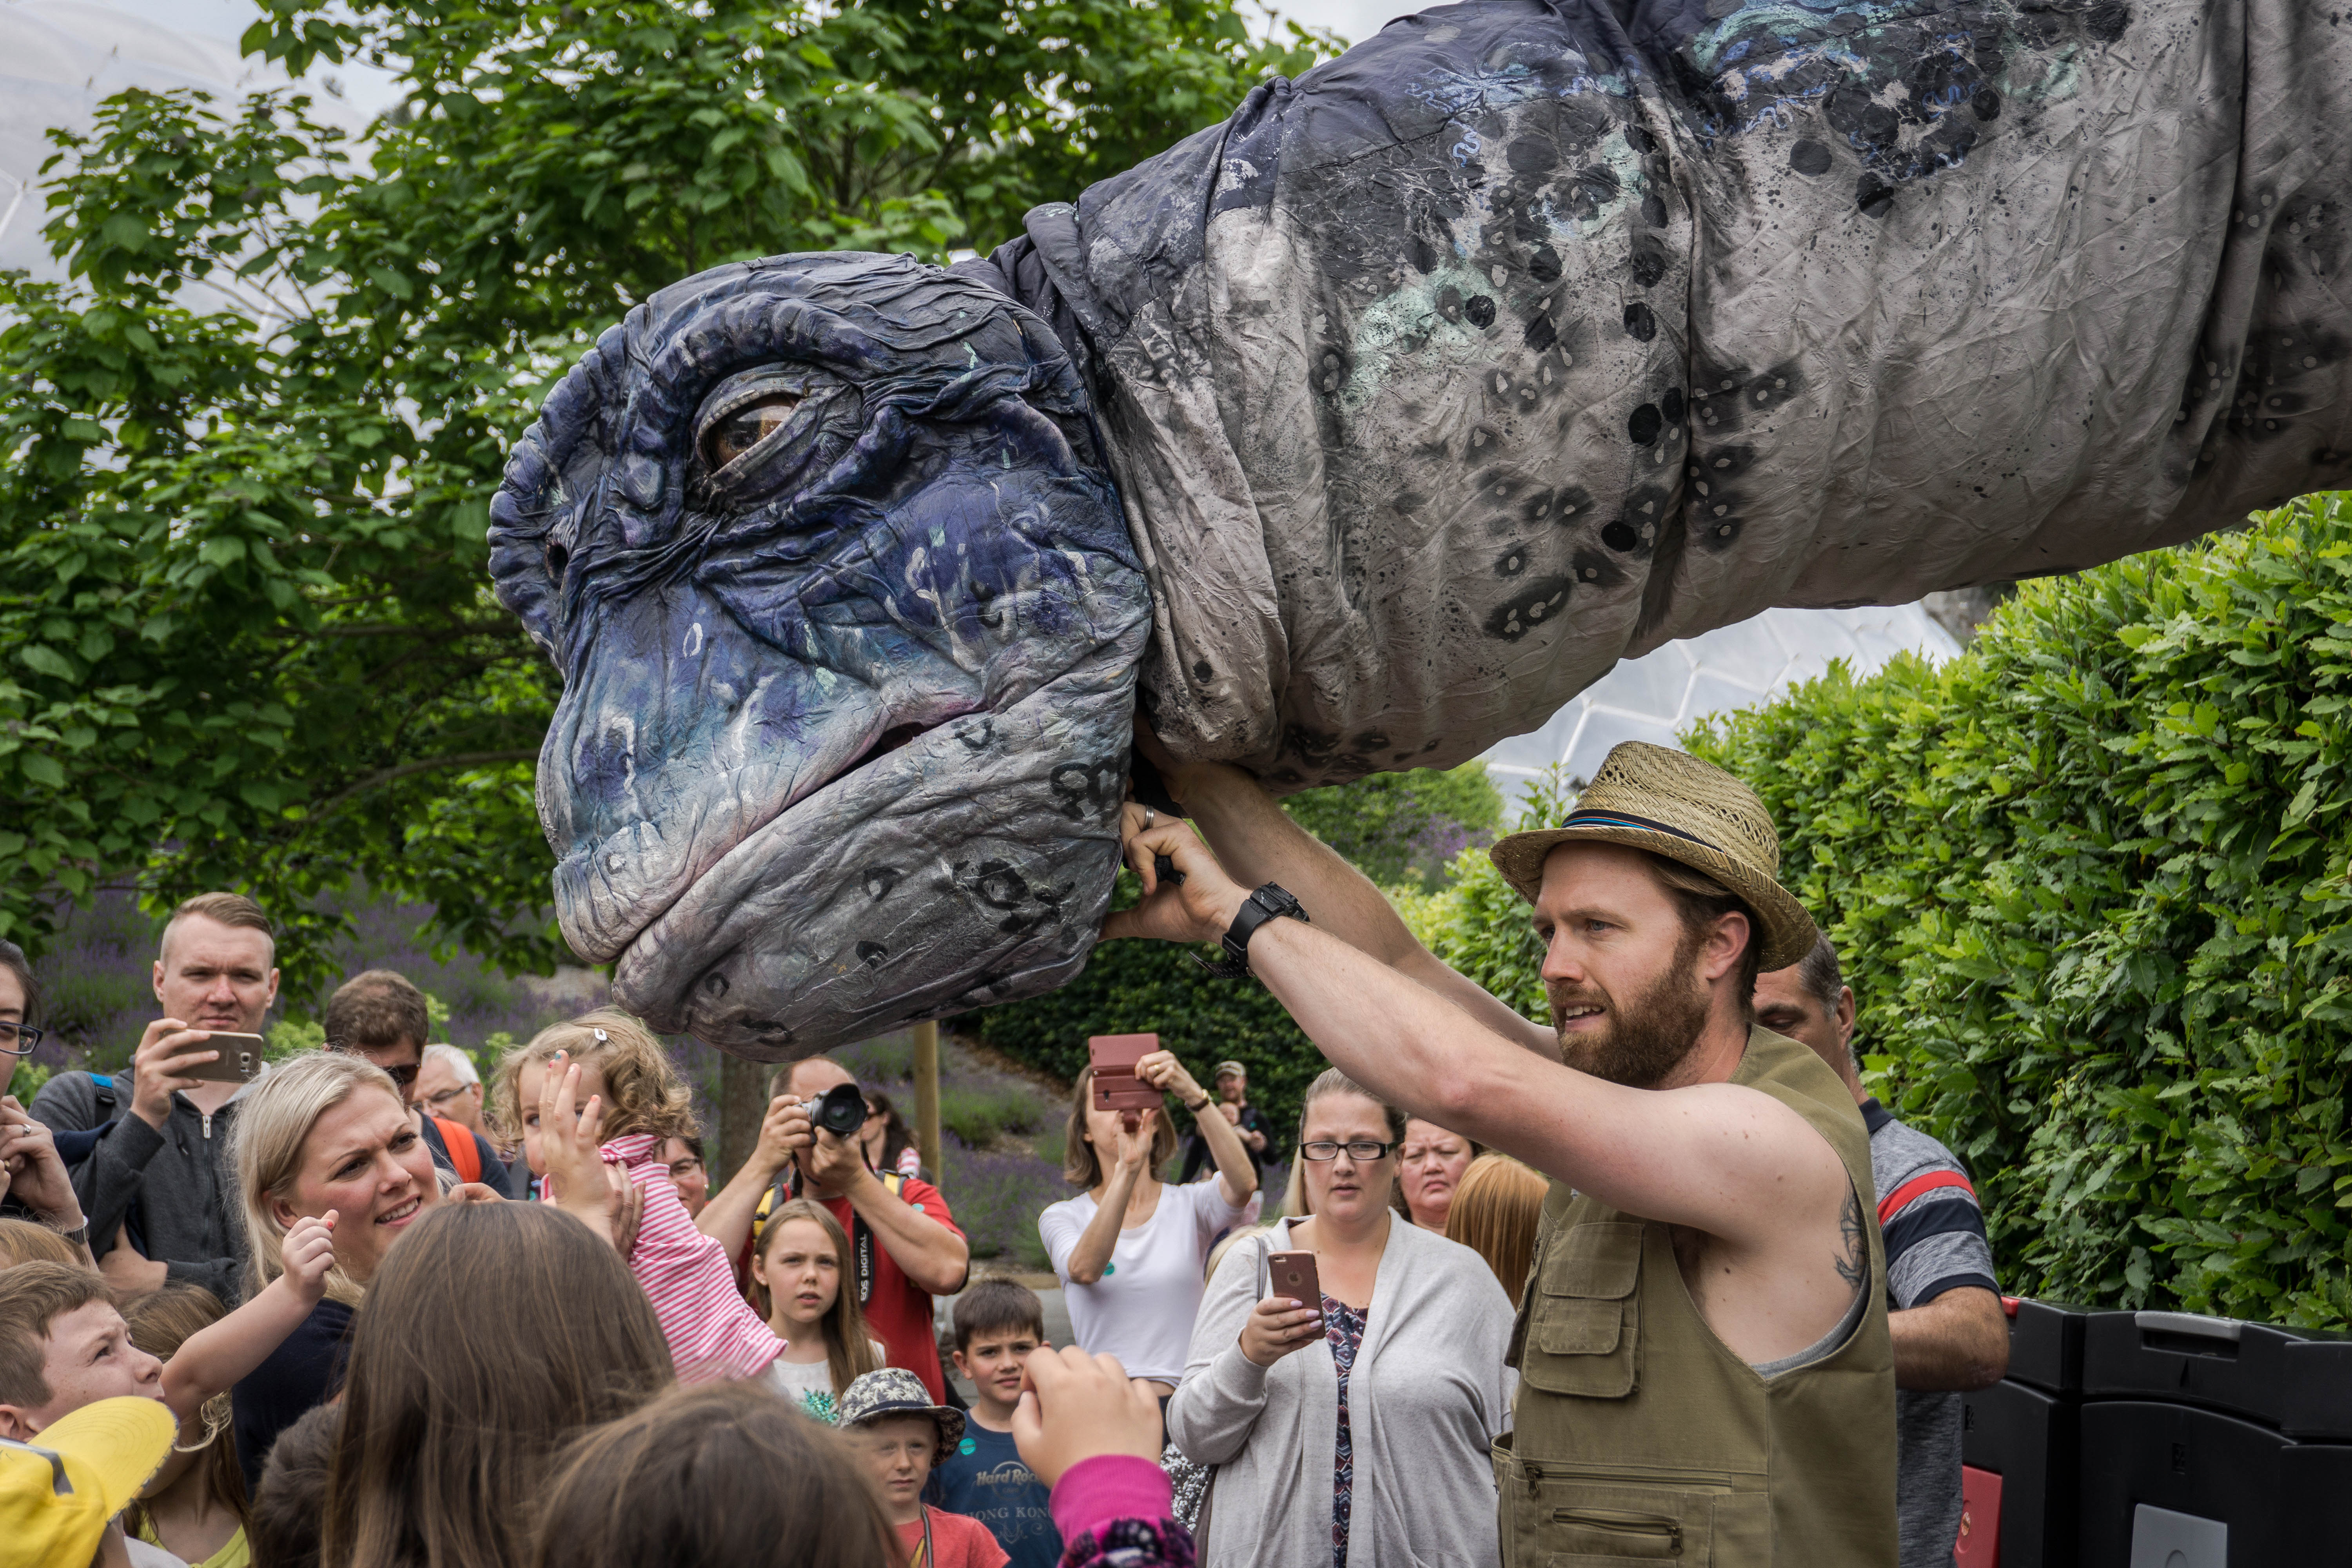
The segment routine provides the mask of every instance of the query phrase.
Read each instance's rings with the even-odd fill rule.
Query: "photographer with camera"
[[[933,1321],[933,1296],[960,1292],[969,1273],[970,1249],[940,1191],[919,1177],[876,1172],[865,1157],[859,1135],[869,1108],[854,1077],[837,1063],[820,1056],[797,1062],[779,1077],[758,1143],[723,1191],[709,1200],[696,1222],[704,1234],[719,1238],[744,1269],[765,1215],[791,1198],[806,1197],[829,1210],[851,1238],[850,1277],[843,1285],[856,1289],[869,1331],[882,1342],[890,1364],[916,1373],[935,1402],[947,1391]]]

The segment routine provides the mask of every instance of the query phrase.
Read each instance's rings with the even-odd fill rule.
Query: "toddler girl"
[[[602,1009],[547,1029],[501,1060],[498,1070],[495,1113],[509,1142],[520,1142],[544,1201],[551,1201],[540,1135],[540,1102],[548,1079],[578,1067],[577,1104],[602,1100],[599,1153],[606,1163],[618,1166],[643,1194],[643,1217],[628,1265],[654,1308],[682,1383],[766,1377],[783,1346],[741,1297],[722,1244],[696,1229],[662,1159],[666,1139],[696,1135],[690,1094],[658,1040],[635,1019],[618,1010]]]
[[[868,1336],[856,1292],[840,1288],[850,1253],[848,1239],[832,1213],[808,1199],[793,1199],[776,1207],[759,1232],[751,1265],[753,1288],[772,1331],[787,1342],[770,1376],[812,1416],[831,1423],[837,1401],[853,1380],[885,1364],[885,1348]]]

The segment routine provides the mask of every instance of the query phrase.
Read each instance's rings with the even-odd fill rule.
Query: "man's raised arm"
[[[1412,935],[1383,895],[1360,871],[1297,825],[1250,773],[1223,763],[1179,763],[1139,725],[1138,742],[1231,878],[1245,889],[1274,881],[1298,899],[1318,928],[1439,995],[1504,1039],[1557,1059],[1557,1041],[1549,1029],[1526,1020],[1501,1001],[1436,958]],[[1105,938],[1155,934],[1115,914],[1104,928]],[[1148,853],[1136,867],[1149,892],[1157,885]],[[1142,820],[1143,807],[1128,807],[1130,831]]]
[[[1701,1230],[1735,1246],[1773,1247],[1790,1234],[1835,1224],[1852,1192],[1839,1156],[1799,1116],[1766,1095],[1725,1082],[1700,1082],[1669,1092],[1623,1087],[1524,1049],[1434,991],[1316,926],[1276,918],[1261,926],[1249,946],[1250,965],[1331,1063],[1382,1099],[1511,1155],[1620,1210]],[[1168,854],[1186,879],[1129,913],[1132,934],[1199,942],[1226,930],[1247,893],[1181,825],[1155,826],[1131,840],[1143,855]],[[1742,919],[1722,961],[1736,961],[1748,931]]]

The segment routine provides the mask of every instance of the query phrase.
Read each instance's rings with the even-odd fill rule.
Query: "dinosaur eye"
[[[704,435],[702,455],[709,471],[716,474],[788,422],[803,398],[796,393],[778,392],[730,413],[717,421]]]

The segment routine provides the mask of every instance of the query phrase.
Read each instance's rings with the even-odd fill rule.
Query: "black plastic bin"
[[[2352,1439],[2352,1342],[2271,1326],[2182,1313],[2145,1311],[2092,1313],[2084,1330],[2081,1388],[2087,1398],[2150,1399],[2189,1404],[2244,1417],[2301,1437]]]
[[[2001,1478],[1998,1560],[2001,1568],[2074,1568],[2076,1554],[2080,1402],[2011,1379],[1964,1395],[1963,1463]]]

